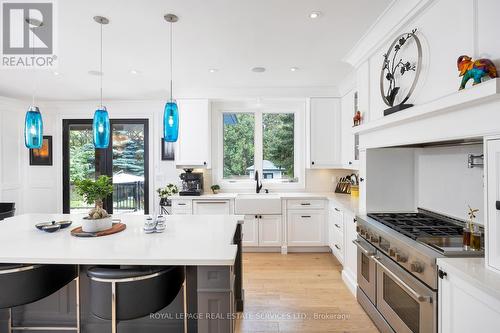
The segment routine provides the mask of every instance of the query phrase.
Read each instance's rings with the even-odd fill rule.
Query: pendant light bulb
[[[25,142],[25,146],[29,149],[38,149],[42,148],[43,142],[43,122],[41,114],[39,108],[35,105],[36,85],[35,69],[33,67],[33,85],[32,104],[26,113],[25,118],[24,136]],[[41,27],[43,24],[43,22],[32,18],[26,18],[25,23],[29,25],[34,29]],[[35,32],[31,31],[31,47],[33,51],[33,59],[35,56],[35,42],[34,33]]]
[[[103,38],[103,25],[109,24],[109,20],[107,18],[100,16],[95,16],[94,19],[100,26],[100,73],[99,77],[100,81],[100,105],[97,109],[94,114],[93,121],[93,132],[94,146],[101,149],[108,148],[110,139],[110,124],[109,115],[105,106],[103,106]]]
[[[164,17],[165,20],[170,23],[170,98],[167,102],[164,109],[163,130],[164,128],[164,141],[169,142],[176,142],[178,138],[179,126],[179,112],[177,102],[173,98],[173,33],[173,23],[178,22],[178,17],[173,14],[166,14]]]

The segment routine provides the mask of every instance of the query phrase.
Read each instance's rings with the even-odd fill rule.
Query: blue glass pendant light
[[[172,70],[173,66],[172,43],[172,24],[178,21],[178,17],[173,14],[166,14],[164,17],[165,20],[170,23],[170,76],[170,98],[167,102],[164,109],[164,117],[163,121],[164,135],[164,140],[167,142],[176,142],[178,138],[179,126],[179,115],[178,106],[176,102],[173,98]]]
[[[35,90],[34,88],[32,98],[32,104],[29,108],[26,114],[25,119],[24,135],[25,141],[25,146],[30,149],[38,149],[42,147],[43,141],[43,122],[41,114],[39,108],[35,104]],[[43,25],[43,22],[31,18],[27,18],[25,22],[34,28],[37,28]],[[33,57],[35,56],[34,33],[33,33],[32,41]]]
[[[30,149],[38,149],[42,147],[43,139],[43,123],[41,114],[38,107],[34,106],[30,106],[26,114],[25,119],[25,126],[24,130],[25,142],[25,146]]]
[[[110,122],[108,113],[106,107],[102,104],[103,96],[103,92],[102,81],[103,77],[102,66],[103,63],[102,58],[103,58],[102,53],[102,26],[109,23],[109,21],[107,18],[100,16],[95,16],[94,19],[96,22],[100,24],[100,70],[99,74],[100,78],[100,105],[94,114],[93,123],[93,135],[94,147],[102,149],[109,147],[110,135]]]

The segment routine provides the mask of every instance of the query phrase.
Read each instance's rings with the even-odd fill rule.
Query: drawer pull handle
[[[342,250],[341,249],[336,243],[335,246],[338,250]]]
[[[305,215],[301,216],[301,218],[311,218],[311,216],[309,215]]]
[[[302,206],[309,206],[312,204],[310,203],[301,203]]]
[[[335,211],[340,212],[340,210],[339,209],[335,207],[335,209],[334,207]]]
[[[187,204],[185,203],[178,203],[179,206],[184,206]]]
[[[337,227],[339,230],[340,228],[340,226],[338,224],[334,224],[336,228]]]

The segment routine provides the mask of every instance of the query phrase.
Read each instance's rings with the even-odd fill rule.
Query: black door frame
[[[63,167],[63,213],[70,214],[70,185],[69,170],[69,129],[70,125],[92,125],[92,119],[63,119],[62,124],[63,128],[62,145]],[[130,118],[122,119],[119,118],[115,119],[110,119],[110,126],[112,130],[114,124],[140,124],[144,125],[144,201],[144,210],[145,214],[149,214],[149,119],[143,118],[134,119]],[[95,149],[96,157],[96,174],[100,169],[100,174],[104,174],[110,177],[113,175],[112,168],[113,155],[112,148],[113,144],[111,135],[109,147],[105,149]],[[104,203],[104,207],[111,215],[113,211],[113,200],[110,196]]]

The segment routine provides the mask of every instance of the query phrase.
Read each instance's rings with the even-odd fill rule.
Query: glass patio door
[[[74,186],[75,179],[89,178],[94,179],[101,175],[107,175],[113,179],[113,196],[106,201],[104,205],[108,212],[115,214],[130,213],[147,214],[149,198],[148,159],[148,119],[110,119],[112,136],[109,147],[105,149],[95,149],[93,145],[92,128],[92,120],[88,119],[80,120],[63,120],[63,213],[86,213],[90,208],[76,192]]]

